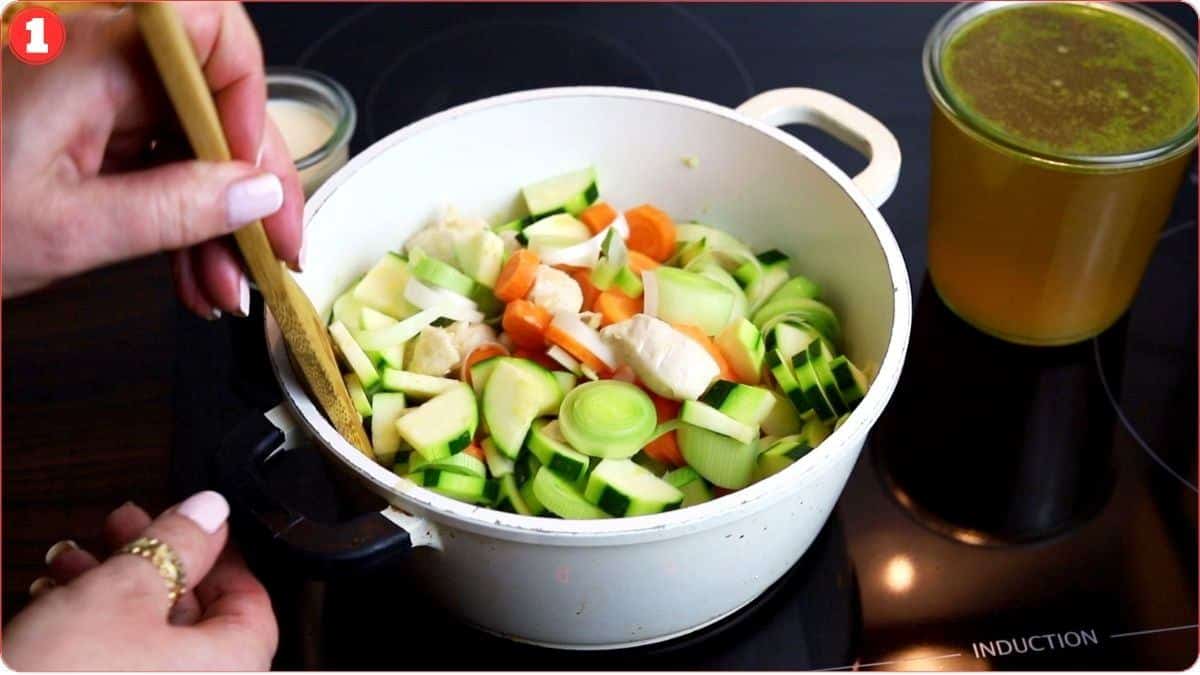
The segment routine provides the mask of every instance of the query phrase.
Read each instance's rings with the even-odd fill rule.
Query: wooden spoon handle
[[[375,457],[337,365],[325,327],[306,296],[276,258],[261,222],[257,221],[238,229],[234,236],[252,280],[256,283],[279,326],[293,357],[309,387],[335,428],[369,458]],[[183,25],[173,7],[159,3],[134,3],[140,30],[183,128],[198,158],[209,161],[229,161],[231,155],[214,101]]]

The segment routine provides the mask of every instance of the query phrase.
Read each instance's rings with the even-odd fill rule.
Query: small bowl
[[[310,195],[330,176],[347,163],[349,154],[348,145],[355,129],[357,116],[354,102],[348,91],[338,82],[319,72],[289,67],[267,68],[266,75],[268,101],[290,101],[313,109],[330,123],[329,137],[318,147],[300,157],[292,158],[299,173],[306,197]]]

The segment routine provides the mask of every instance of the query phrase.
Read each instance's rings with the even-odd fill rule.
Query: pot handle
[[[326,578],[362,573],[397,561],[418,544],[405,526],[420,527],[423,521],[391,509],[370,512],[341,523],[327,523],[314,520],[285,503],[264,477],[264,464],[276,453],[292,446],[285,431],[291,431],[294,424],[281,406],[264,415],[255,414],[246,419],[224,438],[214,458],[215,472],[219,488],[231,503],[236,525],[245,526],[251,535],[265,540],[289,561],[299,565],[313,577]],[[295,476],[310,481],[312,476]],[[280,429],[272,419],[285,428]]]
[[[868,166],[853,178],[853,182],[876,207],[881,206],[893,192],[898,180],[901,166],[901,154],[897,140],[887,127],[872,116],[841,98],[820,90],[794,87],[771,90],[755,96],[739,106],[737,112],[774,126],[798,123],[817,127],[857,150],[869,159]]]

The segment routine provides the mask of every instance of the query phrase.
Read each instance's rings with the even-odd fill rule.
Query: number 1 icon
[[[28,20],[25,24],[25,28],[29,33],[29,40],[25,50],[31,54],[47,54],[49,51],[49,46],[45,41],[45,20],[42,16]]]

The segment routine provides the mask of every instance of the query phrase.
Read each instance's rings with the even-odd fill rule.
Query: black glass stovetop
[[[351,144],[355,152],[404,124],[457,103],[518,89],[569,84],[608,84],[664,89],[734,106],[760,90],[797,85],[826,89],[872,112],[899,137],[905,162],[899,186],[882,211],[901,244],[916,293],[912,344],[901,382],[823,532],[798,564],[757,602],[716,626],[666,644],[608,653],[567,653],[524,646],[483,635],[416,601],[405,577],[388,573],[324,582],[304,580],[291,565],[243,543],[254,566],[271,589],[283,634],[277,667],[341,669],[799,669],[872,668],[925,670],[1179,669],[1197,659],[1197,302],[1196,173],[1193,165],[1131,312],[1101,337],[1069,348],[1031,349],[1006,345],[968,329],[941,305],[924,274],[929,106],[919,68],[920,43],[946,5],[379,5],[261,4],[248,7],[261,33],[268,64],[318,69],[345,84],[358,104],[360,124]],[[243,416],[277,403],[257,321],[206,323],[180,312],[173,487],[180,493],[206,485],[206,462],[222,435]],[[330,487],[315,450],[282,452],[273,471],[298,489],[313,516],[336,520],[355,512],[357,501]],[[865,161],[817,133],[794,131],[852,174]],[[1160,7],[1194,33],[1197,16],[1183,4]]]

